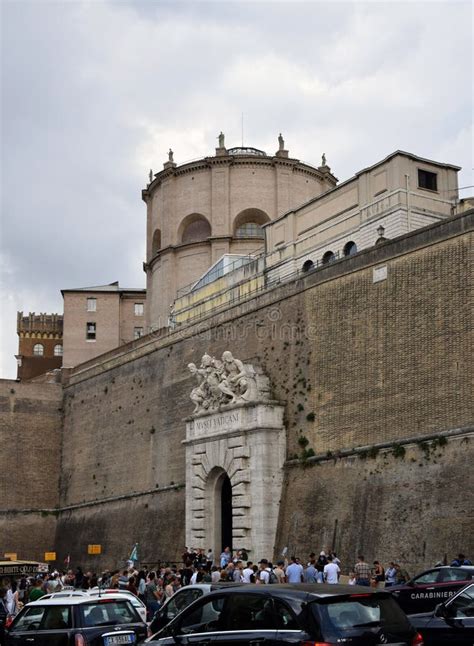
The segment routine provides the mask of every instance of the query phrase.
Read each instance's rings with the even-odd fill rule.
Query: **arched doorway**
[[[225,547],[233,548],[233,517],[232,494],[232,485],[230,479],[226,470],[221,467],[214,467],[210,472],[207,479],[205,493],[207,503],[206,508],[206,542],[205,549],[212,547],[216,557],[223,551]]]
[[[232,518],[232,486],[229,478],[226,473],[222,481],[220,496],[221,500],[221,548],[223,552],[225,547],[230,547],[232,550],[233,533]]]

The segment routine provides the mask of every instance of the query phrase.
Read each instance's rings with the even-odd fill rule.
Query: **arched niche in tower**
[[[189,243],[203,241],[208,239],[212,235],[212,231],[210,223],[204,215],[196,213],[192,213],[185,217],[181,223],[178,230],[178,243]]]
[[[161,231],[160,229],[156,229],[153,234],[152,243],[152,256],[155,256],[157,252],[161,249]]]
[[[263,238],[264,236],[262,225],[270,221],[270,217],[262,210],[254,208],[250,208],[242,211],[235,217],[233,225],[234,237],[239,238]]]

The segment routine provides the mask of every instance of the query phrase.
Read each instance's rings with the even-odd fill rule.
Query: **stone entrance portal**
[[[223,362],[205,355],[199,369],[192,364],[191,372],[198,375],[198,385],[190,396],[197,407],[186,421],[186,546],[193,547],[212,548],[217,558],[225,546],[247,550],[252,560],[273,555],[286,450],[286,436],[283,424],[283,404],[270,399],[268,378],[256,372],[252,366],[243,364],[228,353],[224,353]],[[231,378],[234,366],[238,372],[234,372],[235,380]],[[232,387],[241,389],[232,395]],[[225,359],[226,354],[231,356],[226,364]]]

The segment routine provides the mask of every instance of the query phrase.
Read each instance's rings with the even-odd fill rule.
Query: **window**
[[[428,190],[437,191],[437,174],[424,170],[418,169],[418,184],[419,188],[427,189]]]
[[[135,327],[134,330],[134,339],[137,339],[143,336],[143,327]]]
[[[86,626],[113,626],[123,624],[138,622],[138,615],[128,600],[121,601],[117,600],[104,599],[103,601],[94,602],[89,604],[81,604],[79,608],[82,615],[82,623]]]
[[[357,253],[357,246],[353,241],[349,241],[344,247],[343,251],[343,255],[345,256],[349,256],[354,254]]]
[[[226,622],[225,630],[271,630],[276,628],[273,612],[273,601],[270,596],[243,594],[237,594],[231,596],[225,612]]]
[[[60,344],[58,344],[54,346],[54,356],[62,356],[63,354],[63,346]]]
[[[470,586],[449,603],[448,607],[451,617],[459,618],[474,617],[474,586]]]
[[[90,312],[95,312],[97,308],[97,302],[96,298],[87,298],[87,311]]]
[[[61,630],[71,628],[71,608],[66,606],[48,606],[45,610],[45,614],[41,623],[40,630]]]
[[[323,256],[322,259],[322,263],[325,264],[332,262],[336,259],[335,253],[331,251],[327,251]]]
[[[413,583],[416,585],[436,583],[440,574],[440,570],[432,570],[428,572],[413,579]]]
[[[160,250],[161,246],[161,231],[158,229],[156,229],[153,235],[152,242],[152,256],[153,256]]]
[[[302,271],[306,273],[314,269],[314,265],[313,261],[309,260],[308,260],[306,261],[305,261],[302,267]]]
[[[35,344],[33,348],[33,352],[34,356],[43,356],[44,354],[44,346],[41,344]]]
[[[452,581],[460,581],[469,580],[473,577],[470,572],[466,570],[457,569],[449,568],[441,570],[441,581],[445,582]]]
[[[224,598],[219,597],[208,601],[204,601],[191,611],[187,613],[183,612],[184,616],[179,623],[178,632],[184,634],[206,632],[212,632],[220,629],[222,620],[224,619],[222,611],[224,606]]]
[[[170,620],[183,610],[194,601],[204,594],[201,590],[197,589],[191,590],[184,590],[177,594],[173,596],[173,597],[166,606],[167,610],[166,614],[166,618]]]
[[[11,630],[11,632],[21,631],[26,630],[34,630],[39,628],[42,619],[45,611],[45,606],[36,607],[31,607],[25,610],[24,614],[18,617],[17,621],[16,621]]]
[[[134,308],[135,317],[136,316],[143,316],[144,312],[144,304],[142,303],[135,303]]]
[[[282,601],[276,599],[274,600],[277,619],[277,625],[278,629],[285,630],[298,630],[299,626],[293,614],[289,609]]]
[[[86,325],[86,339],[89,340],[96,340],[96,323],[94,322],[88,322]]]
[[[248,222],[239,226],[236,230],[235,236],[238,238],[264,238],[264,233],[262,227],[258,223],[254,222]]]
[[[186,219],[187,224],[183,228],[181,239],[181,243],[190,243],[205,240],[211,236],[211,226],[205,217],[196,215]]]

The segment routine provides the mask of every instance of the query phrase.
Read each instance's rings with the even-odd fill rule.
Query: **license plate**
[[[113,635],[104,637],[104,642],[105,646],[113,646],[127,644],[136,644],[136,638],[134,634],[122,634],[120,635]]]

